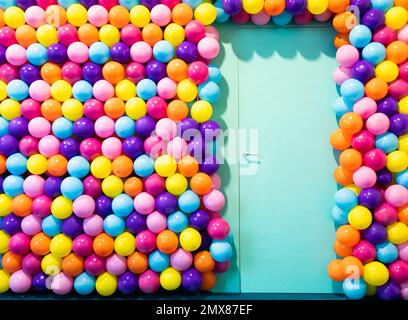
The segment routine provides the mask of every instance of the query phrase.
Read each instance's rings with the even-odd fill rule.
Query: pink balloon
[[[155,198],[146,192],[141,192],[135,197],[134,202],[134,206],[136,211],[141,214],[145,215],[149,214],[154,211],[155,205]]]
[[[377,103],[372,99],[368,97],[364,97],[355,103],[353,107],[353,111],[359,114],[364,119],[366,119],[376,112],[377,108]]]
[[[336,84],[340,85],[345,81],[352,78],[352,75],[351,68],[346,67],[342,66],[340,66],[336,68],[333,73],[333,78],[336,83]]]
[[[337,50],[336,55],[336,59],[339,64],[345,67],[352,67],[358,60],[359,62],[359,51],[354,46],[350,45],[343,45]]]
[[[212,211],[219,211],[224,207],[225,203],[225,199],[224,195],[218,190],[214,189],[202,197],[204,206],[209,210]]]
[[[271,16],[267,14],[264,10],[263,10],[256,14],[252,15],[251,14],[251,19],[254,24],[259,25],[265,25],[270,22]]]
[[[33,82],[32,82],[30,86],[29,87],[29,94],[31,98],[37,101],[42,102],[50,98],[51,96],[50,85],[46,82],[43,80],[37,80]]]
[[[353,176],[353,180],[356,186],[357,186],[361,188],[368,188],[374,186],[377,178],[374,170],[366,166],[361,166],[358,170],[354,172]]]
[[[171,10],[166,5],[162,4],[158,4],[151,9],[151,14],[150,12],[152,22],[160,26],[166,26],[171,20]]]
[[[375,113],[369,117],[366,122],[366,127],[368,131],[375,135],[380,135],[384,133],[388,130],[390,124],[389,119],[385,114],[381,113]]]
[[[188,147],[187,143],[183,138],[179,137],[176,137],[170,141],[167,145],[167,153],[171,155],[176,161],[179,161],[183,156],[187,155],[188,151]]]
[[[408,191],[404,186],[395,184],[397,185],[392,185],[387,188],[385,192],[385,198],[388,203],[395,207],[401,207],[407,204],[408,202]]]
[[[113,254],[107,258],[106,263],[106,268],[108,272],[114,275],[118,276],[122,274],[126,271],[127,267],[126,258],[117,254]]]
[[[99,5],[94,5],[89,8],[87,13],[88,19],[89,22],[93,25],[97,27],[101,27],[109,22],[109,12],[103,6]]]
[[[81,218],[86,218],[90,216],[94,213],[95,209],[95,202],[93,198],[88,195],[82,195],[80,196],[74,200],[73,205],[73,210],[75,214],[75,215]]]

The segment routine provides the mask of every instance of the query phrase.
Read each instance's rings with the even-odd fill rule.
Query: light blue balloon
[[[284,26],[288,24],[289,24],[293,17],[293,15],[289,12],[285,10],[280,14],[276,16],[272,16],[272,20],[276,25],[280,26]]]
[[[366,46],[371,42],[372,36],[371,30],[366,26],[364,25],[356,25],[351,31],[349,34],[349,40],[352,45],[358,48],[362,48]]]
[[[66,177],[62,182],[60,188],[62,195],[71,200],[74,200],[80,196],[83,192],[83,185],[81,180],[75,177]]]
[[[154,160],[145,154],[143,154],[136,158],[134,162],[134,170],[137,175],[144,178],[144,177],[148,177],[150,175],[154,172]]]
[[[133,211],[134,205],[132,198],[126,194],[120,194],[113,199],[112,204],[112,209],[114,214],[120,217],[125,217],[127,216]]]
[[[335,101],[333,105],[334,112],[336,113],[336,117],[340,118],[345,114],[353,111],[353,103],[344,100],[343,97],[338,97]]]
[[[141,2],[138,0],[119,0],[119,4],[125,7],[130,11],[133,7],[139,4]]]
[[[186,215],[182,212],[181,211],[177,211],[172,213],[167,217],[167,225],[168,229],[176,233],[179,233],[183,231],[188,225],[188,219]]]
[[[363,279],[361,277],[357,279],[351,278],[346,278],[343,282],[343,290],[345,295],[350,299],[356,300],[361,299],[364,297],[367,291],[367,286]]]
[[[112,214],[105,217],[104,222],[104,228],[105,232],[111,236],[116,237],[123,233],[125,230],[125,223],[123,219],[115,215]]]
[[[2,255],[0,255],[0,269],[2,269]]]
[[[227,241],[221,240],[223,241],[214,241],[210,246],[210,253],[212,257],[215,261],[220,262],[220,263],[229,261],[231,258],[233,253],[232,246]]]
[[[348,211],[357,206],[358,202],[358,198],[356,194],[351,190],[346,188],[342,188],[335,193],[335,202],[338,207],[345,211]]]
[[[331,213],[332,219],[334,220],[335,224],[339,226],[343,225],[348,224],[348,211],[345,211],[341,209],[337,206],[334,206]]]
[[[71,121],[64,117],[60,117],[55,120],[52,125],[52,131],[55,136],[60,139],[65,139],[70,137],[73,133],[73,124]]]
[[[394,4],[394,0],[371,0],[371,2],[372,8],[381,10],[385,12],[392,8]]]
[[[398,138],[395,134],[390,132],[387,132],[383,134],[376,137],[375,142],[375,147],[379,149],[388,154],[389,153],[397,149],[399,144],[399,142]]]
[[[0,116],[0,137],[4,136],[5,135],[9,134],[9,130],[8,129],[9,125],[9,121],[4,118]]]
[[[376,256],[377,260],[383,263],[388,264],[394,262],[398,257],[398,247],[393,244],[387,241],[386,242],[379,244],[376,245]]]
[[[408,188],[408,169],[405,170],[400,172],[396,175],[396,180],[397,184],[401,185],[407,188]]]
[[[384,60],[386,56],[386,50],[384,46],[380,43],[376,42],[373,42],[367,45],[366,45],[362,51],[362,54],[363,60],[367,61],[374,65],[376,65],[383,61],[385,61]]]
[[[88,175],[88,174],[90,170],[90,165],[89,163],[84,157],[80,156],[75,156],[68,161],[67,168],[68,173],[72,176],[78,178],[82,178]]]
[[[344,81],[340,87],[340,91],[342,96],[343,96],[345,101],[354,102],[358,101],[359,100],[364,96],[365,90],[363,83],[355,79],[349,79],[345,81]]]
[[[7,95],[12,99],[19,101],[21,101],[27,98],[29,94],[29,88],[27,84],[23,81],[18,79],[17,79],[10,81],[7,85]]]
[[[66,9],[73,4],[75,4],[79,3],[79,0],[58,0],[58,4]]]
[[[49,215],[43,219],[42,224],[42,229],[45,234],[51,237],[53,237],[61,233],[62,220],[59,219],[52,215]]]
[[[99,64],[103,64],[109,60],[110,56],[110,51],[109,47],[105,44],[101,42],[94,42],[90,47],[88,52],[90,60],[95,63]]]
[[[93,292],[95,288],[95,277],[87,273],[88,272],[83,272],[75,278],[74,283],[74,288],[77,293],[81,295],[87,295]]]
[[[27,159],[23,154],[19,153],[16,153],[9,156],[6,161],[6,167],[9,172],[14,175],[20,175],[24,174],[27,170]]]
[[[161,62],[165,63],[169,61],[173,58],[174,54],[174,49],[173,45],[169,42],[165,40],[160,40],[154,45],[153,50],[153,54],[155,58],[156,59]]]
[[[9,175],[4,179],[3,184],[3,192],[11,197],[15,197],[19,195],[24,193],[23,184],[24,184],[24,180],[21,176],[13,175]]]
[[[138,96],[144,100],[148,100],[149,99],[156,95],[157,91],[157,87],[155,83],[155,82],[150,79],[141,79],[137,84],[137,90]]]
[[[150,254],[148,258],[149,265],[150,269],[151,269],[156,272],[161,272],[168,268],[170,264],[170,260],[168,255],[161,252],[157,250],[156,250]]]
[[[213,65],[209,65],[208,68],[209,72],[208,81],[212,81],[218,84],[221,79],[221,75],[222,76],[219,68]]]
[[[79,80],[81,81],[78,81],[73,85],[72,90],[74,98],[82,102],[85,102],[93,97],[93,89],[92,85],[88,82],[84,80]]]
[[[35,44],[32,44],[27,48],[26,53],[27,58],[30,63],[36,66],[40,66],[46,63],[48,59],[47,56],[47,49],[42,45],[38,43],[33,43]]]
[[[194,9],[203,2],[201,1],[203,0],[182,0],[182,2],[188,5],[192,8]]]
[[[200,199],[197,194],[190,190],[188,190],[179,196],[178,202],[179,206],[179,207],[183,212],[187,213],[191,213],[199,209],[200,203]]]
[[[223,23],[227,21],[230,17],[230,15],[224,11],[224,10],[222,6],[222,1],[216,1],[214,4],[214,5],[216,9],[216,22],[219,23]]]
[[[115,125],[115,132],[117,136],[124,139],[133,136],[135,132],[135,121],[129,117],[127,116],[123,116],[116,120]]]
[[[205,100],[211,103],[214,103],[219,99],[220,95],[220,89],[218,85],[215,82],[211,81],[206,81],[198,86],[198,93],[199,97],[203,100]]]
[[[0,0],[0,8],[2,9],[6,9],[13,6],[16,6],[16,0]]]

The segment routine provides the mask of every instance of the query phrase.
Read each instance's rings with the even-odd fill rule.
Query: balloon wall
[[[408,0],[226,0],[213,2],[196,0],[6,0],[0,3],[0,227],[0,292],[12,291],[18,293],[50,290],[59,295],[75,292],[83,296],[95,291],[101,295],[146,293],[183,288],[187,291],[211,290],[216,281],[215,274],[228,270],[233,250],[229,226],[220,213],[225,203],[217,173],[219,166],[214,156],[201,156],[214,146],[202,139],[206,132],[215,132],[220,126],[212,119],[213,107],[220,94],[220,71],[211,62],[219,53],[218,31],[210,24],[224,22],[284,25],[331,21],[337,34],[333,42],[339,67],[332,74],[342,96],[333,104],[340,128],[329,137],[332,147],[339,152],[339,165],[333,175],[340,188],[335,196],[332,216],[337,228],[334,250],[338,257],[328,265],[328,274],[333,280],[342,282],[345,295],[352,299],[360,299],[367,295],[376,295],[381,299],[408,299],[408,48]],[[189,130],[201,132],[201,138],[192,142],[182,136]]]

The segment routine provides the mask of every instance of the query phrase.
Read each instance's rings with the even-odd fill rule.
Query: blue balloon
[[[139,4],[141,2],[138,0],[119,0],[119,4],[125,7],[130,11],[133,7]]]
[[[60,117],[55,120],[52,124],[52,131],[55,136],[60,139],[65,139],[70,137],[73,133],[73,124],[71,121],[64,117]]]
[[[120,217],[125,217],[129,215],[133,211],[134,205],[132,198],[126,194],[120,194],[113,199],[112,204],[112,209],[114,214]]]
[[[398,257],[398,250],[397,246],[391,243],[386,241],[386,242],[379,244],[376,245],[376,256],[377,260],[383,263],[388,264],[394,262]]]
[[[349,79],[345,81],[341,84],[340,91],[342,96],[343,96],[345,100],[351,102],[355,102],[359,100],[364,96],[365,90],[363,83],[355,79]]]
[[[12,99],[19,101],[21,101],[27,98],[29,94],[29,87],[24,81],[16,79],[11,81],[7,84],[7,95]]]
[[[350,102],[343,99],[343,97],[340,97],[336,99],[333,105],[334,112],[336,113],[336,117],[340,118],[345,114],[353,111],[353,108],[354,104]]]
[[[217,67],[213,65],[209,65],[208,68],[209,72],[208,81],[212,81],[218,84],[221,79],[221,73],[218,67]]]
[[[407,188],[408,188],[408,169],[405,170],[400,172],[396,174],[396,180],[397,184],[401,185]]]
[[[2,9],[6,9],[13,6],[16,6],[16,0],[0,0],[0,8]]]
[[[95,288],[95,277],[91,275],[86,272],[83,272],[75,278],[74,283],[74,288],[77,293],[83,295],[87,295],[93,292]]]
[[[343,282],[343,290],[345,295],[350,299],[356,300],[358,299],[362,299],[365,295],[367,291],[367,286],[363,279],[361,277],[357,279],[350,278],[346,278]]]
[[[123,233],[125,230],[125,223],[123,219],[115,215],[112,214],[105,217],[104,222],[104,228],[105,232],[111,236],[116,237]]]
[[[135,133],[135,121],[129,117],[127,116],[123,116],[116,120],[115,125],[115,132],[117,136],[124,139],[133,136]]]
[[[58,4],[66,9],[73,4],[75,4],[79,3],[79,0],[58,0]]]
[[[387,132],[383,134],[376,137],[375,142],[375,147],[383,151],[388,154],[389,153],[397,149],[399,144],[399,142],[398,137],[394,134],[390,132]]]
[[[157,250],[155,250],[149,255],[148,260],[150,269],[151,269],[156,272],[161,272],[168,268],[170,264],[170,260],[168,255],[161,252]]]
[[[216,9],[216,22],[219,23],[223,23],[227,21],[230,17],[230,15],[224,11],[224,10],[222,6],[222,1],[216,1],[214,4],[214,5]]]
[[[51,237],[53,237],[62,232],[62,227],[61,229],[62,224],[62,220],[59,219],[52,215],[49,215],[43,219],[42,224],[42,229],[45,234]]]
[[[28,60],[31,64],[36,66],[40,66],[46,63],[48,59],[47,54],[47,49],[42,45],[38,43],[34,43],[27,47],[26,54]]]
[[[90,165],[88,161],[84,158],[81,156],[75,156],[68,161],[67,168],[68,173],[72,176],[78,178],[82,178],[89,174],[90,169]]]
[[[293,15],[289,12],[285,10],[280,14],[276,16],[272,16],[272,20],[276,25],[280,26],[284,26],[288,24],[289,24],[293,17]]]
[[[362,48],[366,46],[371,42],[372,36],[371,30],[366,26],[364,25],[356,25],[351,31],[349,35],[349,40],[351,44],[357,48]]]
[[[182,0],[182,2],[188,5],[192,8],[194,9],[203,2],[201,1],[203,0]]]
[[[381,10],[385,12],[392,8],[394,4],[394,0],[371,0],[371,4],[374,9],[377,9]]]
[[[148,177],[150,175],[154,172],[154,160],[145,154],[142,155],[135,159],[134,164],[134,170],[137,175],[144,178],[144,177]]]
[[[4,118],[0,116],[0,137],[4,136],[5,135],[9,134],[9,128],[8,130],[9,125],[9,121]]]
[[[74,200],[80,196],[83,192],[83,185],[81,180],[75,177],[66,177],[62,182],[60,187],[62,195],[67,198],[71,200]]]
[[[212,81],[206,81],[198,86],[198,93],[199,97],[203,100],[205,100],[211,103],[214,103],[219,99],[220,95],[220,90],[219,85]]]
[[[179,233],[183,231],[188,225],[188,219],[186,215],[182,212],[181,211],[177,211],[172,213],[167,217],[167,225],[168,229],[176,233]]]
[[[150,79],[141,79],[137,84],[137,92],[138,96],[144,100],[147,100],[151,98],[156,95],[157,91],[157,89],[156,85],[154,81]]]
[[[199,209],[200,203],[200,199],[197,194],[190,190],[188,190],[179,196],[178,202],[180,210],[181,210],[186,213],[191,213]]]
[[[90,47],[88,53],[90,60],[95,63],[99,64],[103,64],[107,62],[109,60],[110,56],[110,51],[109,47],[105,44],[101,42],[94,42]]]
[[[336,206],[334,206],[331,213],[332,218],[336,224],[336,225],[340,226],[343,225],[348,224],[348,211],[345,211]]]
[[[13,175],[9,175],[4,179],[3,183],[3,187],[4,193],[10,196],[11,197],[16,197],[16,196],[24,193],[23,185],[24,183],[24,179],[20,176]]]
[[[153,54],[155,58],[159,61],[164,63],[168,62],[173,58],[174,54],[174,49],[173,45],[169,42],[165,40],[160,40],[154,45],[153,50]]]
[[[6,167],[9,172],[13,175],[20,175],[24,174],[27,170],[27,158],[23,155],[20,153],[16,153],[9,156],[6,161]]]
[[[352,190],[345,188],[341,188],[343,189],[338,190],[335,195],[335,202],[338,207],[345,211],[348,211],[357,206],[358,202],[358,198],[356,194]]]
[[[210,253],[213,259],[218,262],[222,263],[230,260],[232,256],[233,252],[232,247],[227,241],[221,240],[223,241],[214,241],[210,246]]]
[[[72,91],[74,98],[82,102],[85,102],[93,97],[93,89],[92,85],[88,82],[84,80],[80,80],[75,83],[72,88]]]
[[[374,42],[365,46],[363,50],[362,49],[362,54],[363,60],[367,61],[374,65],[376,65],[383,61],[386,57],[386,51],[385,47],[381,43],[375,42]]]

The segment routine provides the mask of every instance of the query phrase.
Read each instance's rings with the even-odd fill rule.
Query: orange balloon
[[[186,103],[184,101],[180,100],[172,100],[167,106],[167,117],[174,121],[180,121],[184,119],[188,116],[188,107]]]
[[[32,27],[28,25],[24,25],[17,28],[15,34],[16,39],[18,43],[22,46],[26,48],[37,41],[36,34],[36,30]]]
[[[9,273],[13,273],[21,269],[22,267],[22,261],[23,257],[22,256],[9,251],[3,255],[2,260],[2,269],[3,269]]]
[[[379,100],[383,98],[387,95],[388,91],[388,84],[383,80],[379,78],[374,78],[367,82],[365,86],[365,90],[366,96],[375,100]]]
[[[128,24],[130,19],[130,15],[129,12],[126,7],[119,5],[115,5],[117,6],[112,7],[109,12],[109,20],[112,25],[118,28],[121,28]]]
[[[0,174],[1,174],[5,173],[7,169],[6,166],[6,157],[4,155],[0,155]]]
[[[351,143],[351,136],[340,129],[338,129],[332,133],[330,137],[330,143],[334,149],[339,150],[344,150],[350,147]]]
[[[356,229],[350,225],[343,225],[337,229],[336,233],[336,237],[337,241],[338,241],[345,246],[350,247],[352,247],[356,245],[360,240],[360,232]]]
[[[327,272],[330,278],[335,281],[342,281],[345,279],[344,268],[343,264],[342,264],[341,260],[337,259],[335,259],[330,262],[327,269]]]
[[[51,176],[55,176],[59,177],[64,175],[67,171],[67,166],[68,162],[66,158],[63,156],[59,154],[51,156],[48,160],[47,167],[47,171]]]
[[[87,23],[78,28],[78,35],[79,41],[87,45],[87,46],[91,46],[94,43],[99,41],[99,33],[98,28],[97,28],[91,24]]]
[[[39,256],[43,256],[47,255],[50,251],[50,243],[51,239],[49,236],[42,232],[39,233],[33,236],[30,242],[30,246],[32,253],[33,253]]]
[[[205,291],[209,291],[210,290],[215,286],[216,282],[216,278],[214,273],[212,272],[202,273],[202,279],[201,290]]]
[[[212,187],[212,181],[210,176],[202,172],[196,174],[191,178],[190,182],[190,186],[193,192],[194,192],[199,195],[204,195],[211,191]]]
[[[343,151],[342,151],[339,158],[339,162],[341,166],[348,170],[353,171],[357,170],[362,164],[362,156],[360,152],[354,149],[347,149]]]
[[[408,0],[394,0],[394,6],[398,6],[403,7],[408,10]]]
[[[56,27],[59,27],[63,25],[67,22],[66,12],[64,8],[62,6],[56,5],[51,5],[46,8],[46,21],[47,23]]]
[[[386,53],[386,59],[395,62],[396,64],[400,64],[404,62],[408,59],[408,44],[403,41],[394,41],[387,46]]]
[[[114,241],[112,237],[105,233],[100,234],[94,238],[93,244],[93,248],[96,255],[103,257],[107,257],[113,252],[114,248]]]
[[[143,253],[137,251],[128,256],[127,261],[127,265],[130,271],[136,274],[140,274],[147,270],[148,266],[148,260],[147,256]]]
[[[265,0],[264,5],[264,9],[267,14],[271,16],[276,16],[280,14],[284,11],[285,7],[285,0]]]
[[[131,177],[127,179],[124,184],[124,190],[126,194],[132,197],[134,197],[138,194],[143,191],[143,184],[142,180],[136,177]]]
[[[344,186],[348,185],[353,183],[353,172],[346,169],[341,166],[338,166],[335,170],[333,175],[336,182],[341,185]]]
[[[178,171],[183,175],[186,177],[191,177],[194,175],[198,172],[199,166],[197,160],[193,157],[189,155],[188,155],[186,156],[185,156],[181,159],[180,160],[178,164]]]
[[[4,10],[2,9],[0,9],[0,27],[1,27],[5,26],[4,15]]]
[[[119,63],[114,61],[110,61],[105,64],[102,69],[102,72],[104,79],[113,84],[116,84],[123,80],[125,76],[125,71],[123,65]]]
[[[61,70],[59,66],[55,64],[51,63],[46,63],[42,66],[41,71],[41,76],[45,82],[46,81],[49,84],[51,84],[57,81],[62,79],[61,74]]]
[[[114,174],[115,175],[121,178],[123,178],[129,176],[133,171],[133,161],[128,157],[124,155],[120,155],[113,160],[112,165],[112,170]]]
[[[362,262],[357,258],[353,256],[346,256],[341,262],[344,268],[344,271],[345,277],[349,277],[358,278],[362,276],[363,274],[363,270],[364,270]]]
[[[28,215],[32,212],[32,199],[25,195],[25,194],[21,194],[12,199],[12,210],[14,214],[20,217],[24,217]]]
[[[125,104],[121,99],[114,97],[107,100],[104,105],[104,110],[106,115],[113,119],[117,119],[122,116],[125,112]]]
[[[54,121],[60,117],[62,117],[62,112],[61,103],[53,99],[49,99],[45,101],[44,101],[41,106],[41,112],[43,117],[50,121]]]
[[[334,45],[336,49],[340,48],[341,46],[350,44],[349,39],[349,34],[339,33],[335,36],[334,41]]]
[[[151,46],[153,47],[155,43],[163,39],[163,32],[161,28],[157,25],[153,23],[150,23],[144,27],[143,26],[142,35],[143,40]]]
[[[363,120],[361,116],[357,113],[353,112],[351,112],[344,114],[341,118],[339,124],[340,128],[347,134],[351,134],[350,135],[354,134],[358,132],[362,129],[363,125]]]
[[[168,76],[173,80],[178,82],[182,80],[187,78],[187,70],[188,66],[187,65],[183,60],[179,59],[173,59],[168,63],[166,68]]]
[[[203,273],[210,272],[214,269],[215,265],[215,262],[211,256],[210,252],[206,251],[201,251],[196,254],[194,258],[194,266],[199,272]]]
[[[166,254],[170,254],[174,252],[177,248],[178,244],[178,239],[177,235],[173,232],[169,230],[165,230],[161,232],[160,232],[156,240],[157,248],[162,252]]]
[[[342,244],[338,241],[336,240],[334,244],[334,249],[337,255],[341,257],[344,257],[352,255],[352,248],[350,247],[348,247]]]
[[[329,4],[328,8],[331,12],[336,13],[341,13],[345,12],[350,3],[350,0],[329,0]]]
[[[174,7],[172,11],[172,19],[174,23],[184,26],[185,25],[192,20],[193,16],[193,11],[190,6],[184,3],[180,3],[175,6]]]
[[[408,225],[408,205],[406,205],[404,206],[399,208],[398,213],[398,217],[399,221],[403,222],[404,224]]]
[[[63,258],[62,265],[62,269],[65,274],[71,277],[75,277],[83,272],[84,268],[84,263],[83,258],[78,256],[73,253],[72,253],[67,256]]]
[[[346,34],[350,32],[353,27],[357,24],[357,20],[354,14],[350,12],[345,12],[337,14],[336,15],[333,20],[333,26],[336,31],[340,33]]]

